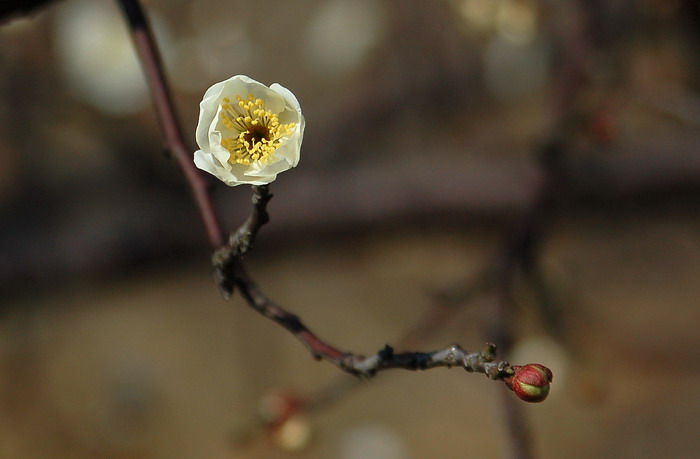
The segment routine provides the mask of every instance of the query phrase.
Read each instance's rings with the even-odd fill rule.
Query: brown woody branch
[[[298,316],[287,311],[276,304],[260,291],[239,260],[235,258],[233,266],[235,285],[252,308],[285,328],[293,334],[303,343],[316,359],[325,359],[344,371],[356,376],[371,377],[379,371],[394,368],[410,370],[424,370],[437,367],[462,366],[466,371],[484,373],[491,379],[502,379],[512,373],[510,365],[506,362],[493,363],[496,346],[489,344],[483,352],[467,353],[461,349],[459,345],[454,345],[445,350],[430,352],[413,352],[395,353],[391,347],[387,346],[374,355],[366,357],[339,350],[323,341],[307,328]]]
[[[276,304],[263,294],[245,268],[242,256],[250,250],[258,230],[270,219],[265,208],[271,197],[266,186],[254,187],[253,212],[244,224],[230,236],[228,244],[224,245],[222,230],[205,182],[194,165],[180,128],[157,47],[145,16],[138,0],[120,0],[139,56],[152,92],[156,110],[166,146],[173,155],[183,172],[192,191],[206,228],[210,244],[218,249],[214,252],[213,263],[217,271],[222,292],[228,298],[237,287],[250,307],[282,326],[292,333],[308,348],[315,358],[327,360],[343,370],[356,376],[369,377],[382,370],[393,368],[412,370],[423,370],[438,367],[459,366],[470,372],[485,373],[490,379],[501,380],[513,374],[514,369],[506,362],[495,362],[495,345],[489,345],[481,352],[466,353],[457,344],[441,351],[395,353],[391,347],[387,346],[374,355],[367,357],[342,351],[323,341],[307,328],[299,317]]]
[[[127,21],[135,47],[151,91],[154,105],[166,148],[172,154],[183,173],[194,197],[207,233],[209,244],[213,247],[219,247],[225,243],[219,220],[209,195],[207,183],[193,163],[191,152],[186,143],[177,116],[168,82],[164,71],[161,57],[153,34],[140,4],[139,0],[119,0]]]

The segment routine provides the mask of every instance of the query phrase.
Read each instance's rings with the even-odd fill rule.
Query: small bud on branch
[[[528,364],[526,365],[515,365],[510,368],[515,371],[512,375],[504,379],[507,386],[522,400],[533,403],[538,403],[544,401],[548,396],[553,376],[551,370],[540,364]]]

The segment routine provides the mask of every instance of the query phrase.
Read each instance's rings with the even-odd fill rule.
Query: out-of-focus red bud
[[[259,412],[261,417],[269,427],[274,429],[285,422],[289,418],[298,412],[301,404],[300,398],[295,393],[284,391],[275,391],[268,394],[261,399],[259,406]]]
[[[595,115],[591,122],[590,131],[595,141],[599,142],[600,144],[607,145],[611,144],[617,135],[618,127],[618,123],[611,109],[604,109]]]
[[[527,402],[536,403],[544,401],[548,396],[553,376],[551,370],[544,366],[539,364],[529,364],[525,365],[517,365],[512,367],[514,373],[510,376],[504,379],[507,386],[521,399]]]

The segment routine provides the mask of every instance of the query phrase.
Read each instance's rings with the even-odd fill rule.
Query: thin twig
[[[444,349],[431,352],[411,352],[397,353],[388,345],[372,356],[367,357],[341,353],[338,358],[330,359],[328,353],[317,357],[324,357],[348,373],[364,378],[372,377],[379,371],[387,369],[424,370],[440,367],[460,367],[467,371],[485,374],[489,379],[504,381],[516,371],[508,362],[494,362],[496,346],[492,344],[486,344],[483,350],[478,352],[466,352],[457,344]],[[358,386],[360,379],[343,379],[327,386],[313,397],[307,398],[295,398],[293,412],[312,412],[326,407],[346,394],[352,389]],[[279,427],[288,418],[275,416],[269,419],[258,418],[234,432],[232,438],[237,447],[242,447],[254,440],[256,436],[272,428]]]
[[[456,344],[445,350],[430,352],[415,352],[395,353],[391,347],[387,346],[375,355],[367,357],[342,351],[323,341],[306,327],[299,317],[283,309],[273,302],[259,290],[241,263],[236,263],[236,286],[250,305],[260,313],[276,322],[294,334],[309,350],[314,358],[327,360],[344,371],[356,376],[369,377],[381,370],[396,368],[411,370],[423,370],[441,366],[447,367],[460,366],[468,371],[484,373],[491,379],[501,379],[511,373],[510,366],[507,362],[492,363],[495,356],[495,346],[489,345],[485,351],[478,353],[466,353]]]

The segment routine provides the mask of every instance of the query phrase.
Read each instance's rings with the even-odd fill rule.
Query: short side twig
[[[234,232],[230,236],[228,244],[234,256],[240,257],[246,254],[253,246],[257,233],[263,225],[269,222],[269,216],[267,212],[267,205],[273,196],[269,193],[269,189],[267,185],[252,186],[254,194],[252,199],[253,205],[253,211],[247,220]]]
[[[216,271],[216,277],[220,291],[225,298],[229,298],[233,293],[238,264],[242,265],[241,258],[251,249],[260,228],[270,220],[267,211],[267,205],[272,197],[266,184],[262,186],[252,186],[254,194],[252,199],[253,207],[252,213],[244,223],[235,231],[229,237],[228,243],[215,251],[212,257],[212,263]]]

